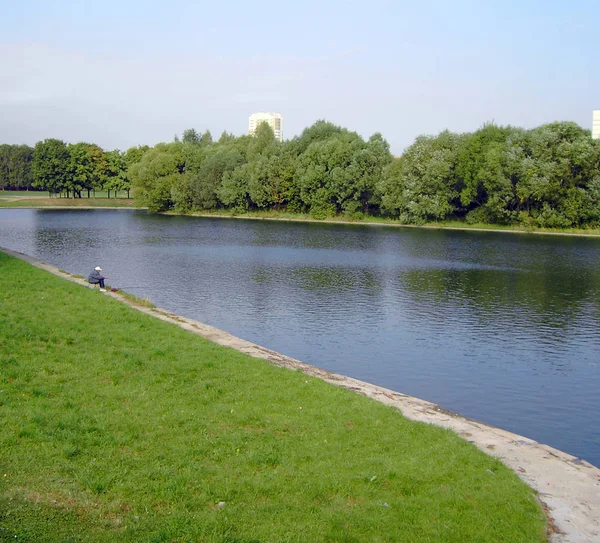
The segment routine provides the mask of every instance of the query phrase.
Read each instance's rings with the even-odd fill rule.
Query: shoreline
[[[269,217],[262,217],[238,215],[232,216],[220,214],[205,214],[193,213],[185,214],[169,212],[164,212],[160,214],[179,216],[186,216],[210,218],[239,219],[273,221],[296,222],[323,224],[335,224],[368,226],[402,228],[425,229],[442,230],[486,232],[528,235],[526,234],[539,235],[567,236],[600,238],[600,234],[573,232],[556,232],[536,230],[518,230],[495,228],[467,227],[438,225],[424,224],[426,225],[416,225],[396,223],[363,221],[357,221],[326,219],[320,220],[307,218]]]
[[[107,291],[106,294],[142,312],[197,334],[218,344],[295,371],[300,371],[334,385],[346,388],[397,409],[408,419],[432,424],[450,429],[486,453],[499,459],[513,471],[538,494],[538,498],[547,513],[550,529],[549,540],[553,543],[582,543],[600,540],[600,527],[597,520],[600,515],[600,469],[586,461],[530,439],[450,412],[433,403],[349,377],[323,370],[264,347],[236,337],[224,331],[197,321],[183,317],[162,308],[141,306],[118,292]],[[4,252],[60,277],[88,287],[87,281],[22,253],[0,248]]]
[[[335,219],[313,219],[306,217],[265,217],[249,215],[234,215],[214,213],[202,213],[198,212],[182,213],[171,211],[165,211],[156,214],[178,216],[227,219],[240,219],[244,220],[292,222],[323,224],[336,224],[381,227],[444,230],[470,232],[483,232],[525,235],[542,235],[593,238],[600,238],[600,233],[572,232],[558,232],[542,230],[514,229],[490,227],[491,228],[428,224],[421,225],[371,221]],[[108,210],[148,210],[144,207],[126,206],[105,206],[65,205],[32,205],[22,206],[4,206],[0,205],[0,209],[71,209],[90,210],[97,209]],[[20,198],[0,198],[0,201],[6,202]]]

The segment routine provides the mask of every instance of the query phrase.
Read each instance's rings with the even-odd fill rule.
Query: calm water
[[[0,209],[0,245],[29,254],[73,273],[87,275],[94,266],[101,264],[112,285],[150,299],[157,304],[322,368],[345,374],[434,402],[446,408],[557,447],[600,465],[600,239],[373,227],[154,216],[139,211],[27,210]]]

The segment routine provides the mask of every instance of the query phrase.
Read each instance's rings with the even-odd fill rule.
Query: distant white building
[[[248,135],[254,135],[256,129],[260,123],[265,122],[272,128],[276,138],[281,142],[283,141],[283,131],[282,127],[283,121],[282,115],[278,113],[272,113],[261,112],[250,115],[249,120]]]
[[[595,139],[600,139],[600,110],[594,110],[593,112],[592,133],[592,137]]]

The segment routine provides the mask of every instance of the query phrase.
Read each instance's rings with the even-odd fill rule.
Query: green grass
[[[28,191],[4,190],[0,190],[0,198],[21,198],[25,197],[30,198],[49,198],[50,195],[48,191]],[[99,198],[108,198],[108,191],[104,190],[96,190],[94,194],[93,190],[90,194],[90,199]],[[118,191],[118,198],[126,198],[127,191]],[[82,199],[87,199],[88,195],[87,190],[81,192]],[[111,199],[114,199],[114,191],[111,190]],[[65,194],[62,199],[67,199]],[[55,195],[53,198],[57,198]]]
[[[34,207],[38,208],[49,207],[60,207],[71,208],[76,207],[133,208],[137,207],[132,199],[118,198],[120,199],[94,198],[71,199],[61,198],[39,198],[23,199],[11,198],[3,200],[0,194],[0,208],[29,208]]]
[[[513,472],[449,431],[408,421],[397,411],[352,392],[219,346],[174,326],[143,314],[107,296],[49,274],[0,252],[0,541],[48,543],[85,542],[218,542],[222,543],[313,542],[546,542],[545,519],[534,495]]]
[[[136,207],[133,199],[125,197],[127,192],[121,191],[118,198],[114,198],[114,192],[111,190],[111,198],[107,197],[107,191],[98,191],[89,198],[87,196],[87,191],[82,192],[82,198],[50,197],[48,192],[26,191],[0,191],[0,208],[13,207],[107,207],[120,208],[124,207],[131,208]]]
[[[15,198],[20,198],[24,197],[31,198],[48,198],[49,196],[48,191],[26,191],[4,190],[0,190],[0,199]]]

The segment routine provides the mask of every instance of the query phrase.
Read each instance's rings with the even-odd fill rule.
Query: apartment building
[[[600,139],[600,110],[594,110],[593,112],[592,133],[592,137],[595,139]]]
[[[278,113],[272,113],[261,112],[252,114],[249,118],[248,133],[250,135],[254,135],[256,129],[260,123],[265,122],[272,128],[276,138],[281,142],[283,141],[283,131],[282,127],[283,121],[282,115]]]

